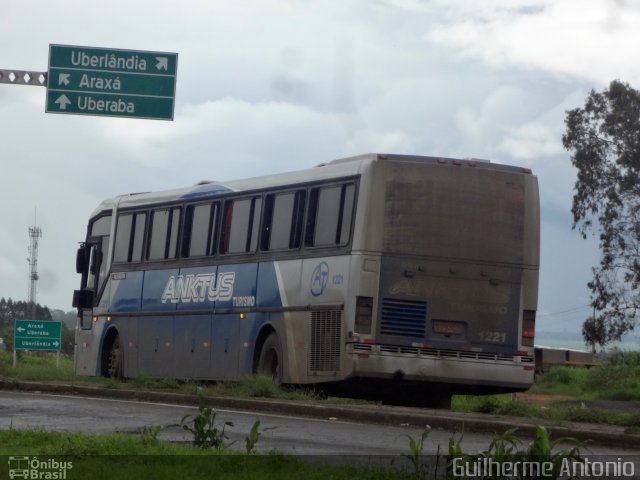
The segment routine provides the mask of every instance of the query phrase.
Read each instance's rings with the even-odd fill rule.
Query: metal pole
[[[0,83],[21,85],[42,86],[46,88],[48,72],[40,72],[16,70],[4,69],[0,69]]]
[[[14,344],[13,353],[13,368],[15,369],[17,365],[17,351]]]

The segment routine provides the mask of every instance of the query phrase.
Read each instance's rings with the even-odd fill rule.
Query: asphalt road
[[[192,406],[140,401],[29,392],[0,391],[0,429],[15,428],[19,429],[40,428],[53,431],[68,431],[100,434],[118,432],[136,434],[146,426],[163,426],[160,438],[171,441],[186,442],[191,441],[191,434],[177,426],[184,415],[197,413],[197,408]],[[283,453],[301,455],[361,455],[368,456],[408,454],[408,435],[418,438],[423,429],[407,425],[385,425],[343,420],[336,418],[309,418],[293,415],[263,413],[217,408],[216,423],[232,422],[233,426],[226,429],[230,442],[236,441],[233,448],[243,449],[245,437],[256,419],[261,421],[261,428],[270,428],[261,438],[258,444],[258,450],[276,450]],[[425,445],[424,454],[446,453],[449,437],[455,433],[443,427],[432,431]],[[462,439],[463,450],[470,453],[487,449],[493,435],[485,433],[464,432]],[[638,454],[638,450],[606,447],[592,445],[588,448],[590,454]]]

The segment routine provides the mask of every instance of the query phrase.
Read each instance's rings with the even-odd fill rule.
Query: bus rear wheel
[[[116,336],[114,339],[109,351],[107,358],[107,374],[109,378],[116,379],[123,379],[123,353],[119,336]]]
[[[281,382],[282,374],[282,354],[279,339],[275,333],[270,333],[265,340],[260,351],[260,354],[256,366],[255,373],[259,375],[263,375],[271,378],[274,382],[278,384]]]

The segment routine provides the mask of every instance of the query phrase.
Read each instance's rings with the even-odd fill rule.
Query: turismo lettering
[[[200,274],[196,275],[192,274],[186,275],[170,276],[162,294],[161,301],[165,304],[168,300],[172,303],[180,302],[185,303],[211,301],[228,301],[232,299],[235,279],[235,272],[225,272],[217,275],[217,280],[215,274]]]

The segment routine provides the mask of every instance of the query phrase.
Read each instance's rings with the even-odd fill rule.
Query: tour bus
[[[311,169],[237,181],[200,183],[191,187],[159,192],[122,195],[103,201],[90,217],[86,238],[77,252],[76,265],[82,287],[74,292],[73,304],[78,310],[75,368],[78,375],[122,377],[144,376],[196,380],[238,380],[253,373],[267,375],[279,382],[289,384],[390,382],[398,392],[405,385],[422,386],[426,400],[467,392],[486,393],[526,390],[532,383],[534,372],[534,339],[539,267],[539,204],[537,179],[528,168],[503,165],[484,160],[384,154],[370,154],[323,163]]]

